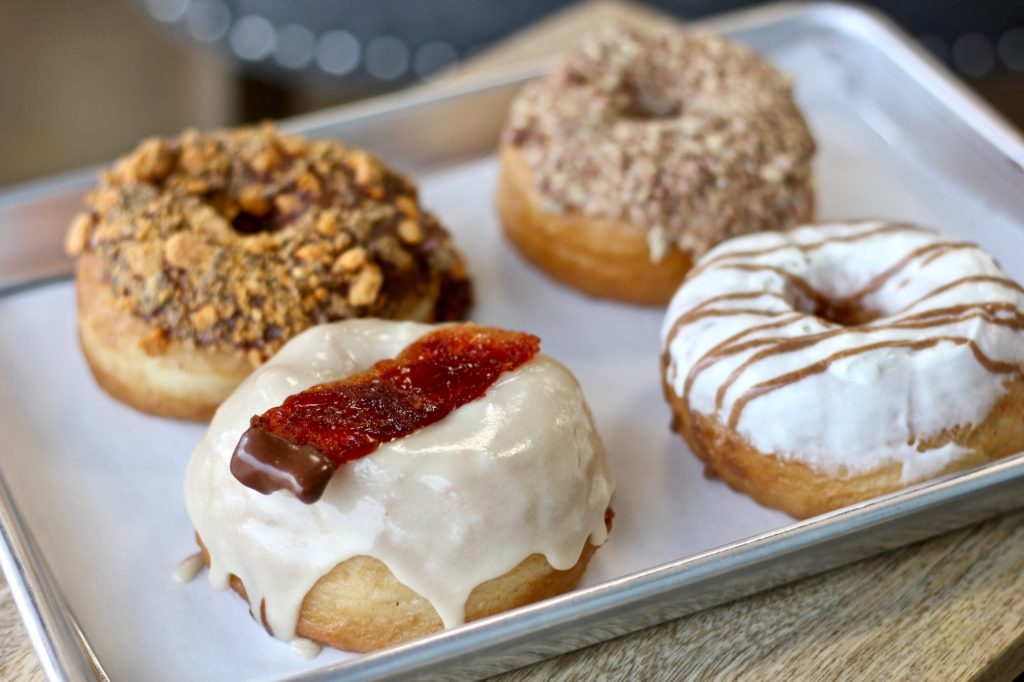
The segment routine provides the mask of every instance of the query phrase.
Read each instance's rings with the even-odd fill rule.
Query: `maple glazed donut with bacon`
[[[674,425],[709,471],[760,502],[803,518],[889,492],[918,481],[1024,451],[1024,291],[977,245],[954,241],[915,225],[866,221],[801,227],[784,233],[762,233],[734,239],[708,252],[673,298],[662,328],[664,390],[675,415]]]
[[[525,257],[553,277],[589,294],[643,304],[666,304],[693,263],[704,251],[736,234],[796,226],[813,218],[812,158],[815,145],[802,114],[793,100],[791,80],[750,49],[711,32],[670,27],[646,31],[613,24],[585,39],[547,75],[525,86],[513,104],[500,145],[501,170],[496,204],[506,235]]]
[[[101,175],[99,185],[87,198],[88,210],[76,216],[67,234],[66,249],[77,258],[78,331],[83,351],[99,384],[115,397],[145,412],[172,417],[207,420],[221,401],[252,371],[291,337],[314,324],[368,316],[425,321],[461,319],[468,306],[469,288],[463,260],[438,220],[419,206],[415,185],[368,154],[336,142],[279,134],[271,125],[199,133],[192,129],[173,139],[149,139]]]
[[[205,437],[194,452],[186,473],[186,502],[215,587],[232,587],[249,601],[254,618],[278,639],[304,638],[345,650],[365,652],[562,593],[574,587],[611,526],[609,503],[613,485],[602,445],[577,381],[565,367],[539,352],[539,339],[531,335],[468,324],[439,326],[378,320],[354,320],[315,327],[297,336],[245,381],[218,410]]]

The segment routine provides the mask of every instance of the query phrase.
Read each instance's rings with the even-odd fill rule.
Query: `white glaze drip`
[[[980,424],[1004,392],[1007,381],[1024,373],[1024,294],[982,249],[950,240],[916,226],[867,221],[800,228],[783,233],[761,233],[731,240],[707,253],[671,301],[662,329],[669,387],[695,410],[730,425],[759,450],[801,462],[830,474],[856,474],[898,462],[905,483],[924,479],[966,453],[954,443],[924,451],[921,444],[953,425]],[[864,325],[844,328],[810,313],[816,304],[846,300],[880,315]],[[806,345],[795,341],[810,336]]]
[[[322,651],[322,646],[310,640],[297,637],[290,641],[290,653],[296,658],[303,660],[311,660],[316,658]]]
[[[292,639],[303,597],[318,579],[337,564],[353,556],[367,555],[381,560],[400,581],[430,601],[448,628],[462,623],[467,595],[479,584],[506,573],[531,554],[542,553],[555,568],[566,569],[575,564],[588,538],[596,545],[606,540],[604,516],[613,488],[604,453],[576,380],[562,365],[542,355],[498,379],[483,397],[459,408],[439,422],[383,446],[370,455],[338,469],[319,502],[307,506],[285,491],[265,496],[241,485],[230,473],[228,465],[233,449],[252,416],[280,403],[290,394],[364,370],[380,359],[392,357],[435,326],[360,319],[321,326],[300,334],[258,370],[222,405],[190,461],[186,477],[186,498],[190,517],[211,555],[210,580],[218,588],[227,589],[229,574],[237,575],[245,586],[254,614],[265,599],[266,620],[276,638]]]
[[[201,571],[204,565],[203,556],[198,552],[182,560],[172,573],[172,579],[178,583],[187,583],[193,581]]]

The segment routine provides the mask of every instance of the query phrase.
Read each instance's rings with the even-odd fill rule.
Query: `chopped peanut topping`
[[[299,176],[296,182],[297,187],[301,190],[315,196],[320,194],[321,188],[320,182],[314,174],[307,172]]]
[[[381,174],[379,165],[370,155],[365,152],[358,151],[353,154],[353,167],[356,181],[361,185],[368,186],[373,186],[379,182]]]
[[[315,224],[315,228],[317,232],[326,237],[331,237],[337,235],[341,226],[341,222],[338,213],[330,211],[324,211],[318,218]]]
[[[407,219],[400,222],[398,226],[398,234],[402,241],[408,244],[419,244],[423,239],[423,234],[421,229],[419,223],[414,220]]]
[[[307,262],[313,262],[320,261],[328,255],[329,250],[329,246],[325,244],[319,243],[317,244],[307,244],[300,247],[296,251],[296,256],[299,260]]]
[[[211,328],[218,321],[218,315],[216,307],[212,304],[208,304],[193,314],[193,322],[200,331]]]
[[[377,296],[383,282],[383,278],[380,268],[374,264],[368,264],[358,272],[349,289],[348,296],[348,303],[353,306],[363,306],[370,305]]]
[[[72,256],[76,256],[84,251],[89,239],[89,234],[94,222],[92,217],[89,213],[83,212],[76,215],[71,224],[65,239],[65,250],[68,255]]]
[[[297,213],[302,208],[302,203],[299,197],[293,194],[282,194],[274,197],[274,206],[278,213],[288,215]]]
[[[102,263],[115,294],[115,306],[152,322],[157,331],[143,341],[145,352],[160,355],[173,340],[240,351],[256,366],[292,336],[316,323],[361,316],[391,317],[409,301],[431,295],[439,289],[453,292],[454,307],[449,300],[438,307],[449,320],[465,313],[468,289],[461,258],[435,217],[415,205],[416,187],[365,153],[334,142],[279,136],[271,125],[205,133],[189,130],[176,139],[144,141],[137,150],[100,175],[100,186],[86,198],[89,210],[74,217],[64,243],[69,254],[93,253]]]
[[[165,243],[165,249],[164,256],[169,265],[176,268],[186,269],[199,266],[208,260],[210,256],[209,249],[202,241],[202,237],[191,233],[179,232],[172,235]]]
[[[150,139],[143,142],[135,156],[127,159],[126,171],[136,179],[143,182],[158,182],[167,176],[174,167],[175,159],[167,144],[161,139]]]
[[[262,190],[259,187],[252,186],[244,188],[240,193],[238,200],[242,210],[255,216],[265,216],[271,209],[272,203],[263,194]]]
[[[267,146],[253,157],[251,162],[252,168],[260,174],[264,174],[270,171],[273,167],[279,163],[281,159],[281,155],[274,146]]]
[[[146,278],[157,273],[162,270],[162,255],[158,245],[151,243],[140,243],[132,244],[125,248],[122,254],[129,268],[133,274],[141,278]]]
[[[395,202],[398,209],[405,216],[412,218],[417,218],[419,215],[419,211],[415,200],[413,197],[406,195],[402,195],[397,197]]]
[[[356,270],[366,263],[367,255],[366,250],[361,247],[354,247],[341,254],[337,261],[338,266],[341,270],[348,271]]]

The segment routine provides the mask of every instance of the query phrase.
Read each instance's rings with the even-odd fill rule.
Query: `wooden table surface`
[[[789,585],[511,672],[498,678],[503,682],[593,679],[818,679],[1011,680],[1024,669],[1024,511],[970,527]],[[652,11],[622,2],[596,2],[579,5],[517,35],[481,55],[449,79],[555,52],[591,27],[610,18],[642,23],[660,20]],[[6,586],[0,587],[0,681],[25,682],[44,679]]]

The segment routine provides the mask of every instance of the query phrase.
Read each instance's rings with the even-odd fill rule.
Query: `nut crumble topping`
[[[460,319],[469,305],[469,287],[462,258],[435,217],[419,208],[415,185],[365,152],[334,142],[279,135],[272,125],[204,133],[188,130],[176,139],[149,139],[101,175],[99,186],[87,196],[88,209],[73,220],[64,245],[72,256],[89,251],[100,259],[120,306],[157,326],[146,347],[156,353],[172,338],[201,346],[238,349],[257,364],[297,333],[314,324],[354,317],[393,317],[407,302],[442,291],[435,311],[439,319]]]
[[[620,26],[609,26],[585,40],[545,77],[526,86],[512,107],[503,142],[518,149],[529,167],[544,210],[555,213],[579,213],[596,218],[626,222],[647,233],[653,260],[671,244],[698,255],[725,238],[746,232],[787,227],[804,218],[812,193],[811,158],[816,148],[801,114],[792,98],[790,80],[749,49],[713,34],[669,28],[647,33]]]

